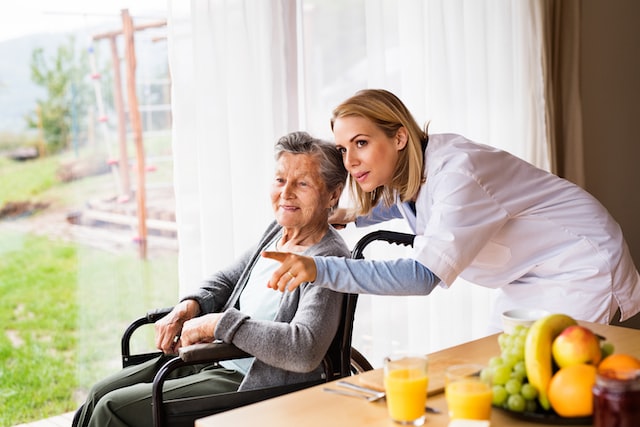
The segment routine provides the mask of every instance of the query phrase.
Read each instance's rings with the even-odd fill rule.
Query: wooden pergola
[[[117,38],[123,35],[125,52],[128,110],[136,151],[137,192],[136,190],[137,212],[138,234],[135,239],[139,246],[140,256],[146,259],[147,247],[147,240],[145,174],[145,155],[143,143],[142,127],[136,88],[136,58],[134,38],[134,34],[139,31],[166,26],[166,20],[134,26],[133,20],[127,9],[123,9],[121,13],[122,21],[122,29],[94,35],[92,40],[97,41],[106,39],[110,41],[114,82],[114,99],[117,116],[118,142],[121,185],[124,194],[130,195],[130,179],[128,167],[128,159],[126,135],[126,120],[124,100],[122,88],[121,63],[117,43]]]

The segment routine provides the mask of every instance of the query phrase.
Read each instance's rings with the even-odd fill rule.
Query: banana
[[[567,327],[577,324],[576,320],[569,316],[564,314],[551,314],[535,321],[530,327],[525,340],[525,361],[526,371],[529,383],[537,388],[539,394],[538,399],[540,404],[543,409],[548,410],[552,407],[548,399],[547,389],[553,373],[551,346],[554,339]]]

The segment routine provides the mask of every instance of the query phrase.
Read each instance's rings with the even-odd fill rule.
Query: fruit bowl
[[[576,320],[562,313],[550,314],[518,310],[504,312],[505,331],[497,337],[501,353],[490,358],[487,368],[483,369],[480,375],[492,383],[492,403],[495,408],[515,418],[543,424],[569,425],[592,424],[591,409],[592,388],[596,377],[596,366],[602,353],[600,341],[590,330],[578,325]],[[515,323],[509,324],[510,319],[516,319]],[[559,362],[567,362],[563,367]]]
[[[498,406],[493,406],[493,408],[501,411],[518,420],[551,425],[593,425],[593,417],[590,416],[586,417],[562,417],[551,411],[541,412],[530,412],[526,411],[522,412],[517,412]]]

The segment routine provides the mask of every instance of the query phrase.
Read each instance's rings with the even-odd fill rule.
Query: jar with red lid
[[[608,371],[597,373],[596,382],[593,388],[594,404],[593,419],[594,423],[594,427],[636,427],[640,426],[640,370],[629,370],[631,371],[618,372]]]

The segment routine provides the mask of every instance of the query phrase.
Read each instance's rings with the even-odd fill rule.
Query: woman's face
[[[326,225],[328,220],[328,209],[337,202],[336,196],[329,193],[320,175],[318,161],[313,156],[305,154],[294,154],[285,152],[281,154],[276,163],[275,177],[271,189],[271,202],[277,222],[284,227],[300,229],[309,226]]]
[[[398,153],[406,144],[406,134],[403,127],[393,138],[388,137],[384,132],[369,119],[358,116],[348,116],[339,118],[334,121],[333,130],[336,146],[342,154],[345,168],[356,181],[364,192],[370,192],[383,185],[387,185],[391,182],[398,158]]]

